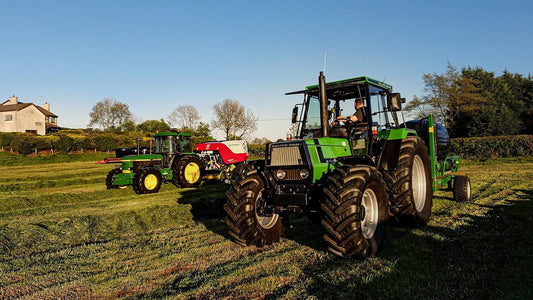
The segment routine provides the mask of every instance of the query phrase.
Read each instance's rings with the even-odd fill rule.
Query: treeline
[[[137,132],[127,133],[96,132],[91,130],[64,130],[60,133],[44,136],[33,135],[22,133],[0,133],[0,150],[14,152],[26,155],[43,152],[50,153],[63,153],[97,151],[113,151],[117,148],[124,147],[136,147],[136,139],[141,138],[141,146],[149,147],[151,135]],[[485,160],[503,157],[516,157],[533,155],[533,135],[516,135],[512,136],[477,137],[467,138],[451,138],[451,153],[472,160]],[[252,159],[263,158],[265,154],[265,144],[248,144],[248,151]],[[193,135],[192,140],[193,146],[201,142],[214,140],[212,138]]]
[[[53,153],[64,153],[94,151],[113,151],[117,148],[124,147],[133,147],[137,145],[136,140],[140,138],[140,146],[149,147],[152,134],[140,132],[128,132],[124,133],[116,132],[103,132],[89,129],[85,130],[80,129],[76,130],[68,130],[63,130],[58,133],[42,136],[24,133],[0,133],[0,150],[14,152],[25,155],[34,154],[39,154],[40,152]],[[195,136],[192,133],[192,142],[193,146],[200,142],[212,140],[211,136]]]
[[[516,157],[529,156],[533,155],[533,135],[515,135],[513,136],[501,136],[483,137],[461,138],[455,138],[451,139],[451,144],[450,153],[454,155],[458,155],[466,159],[479,161],[483,161],[491,159],[507,157]],[[265,156],[265,145],[261,145],[249,144],[248,149],[251,157],[260,158]]]
[[[464,68],[459,72],[453,65],[448,65],[447,71],[443,74],[425,74],[423,78],[425,86],[424,95],[420,98],[416,96],[406,105],[406,110],[414,112],[419,117],[424,117],[431,113],[436,117],[438,121],[444,124],[452,137],[476,137],[526,134],[533,134],[533,79],[530,74],[526,76],[505,71],[499,76],[480,67],[470,68]]]

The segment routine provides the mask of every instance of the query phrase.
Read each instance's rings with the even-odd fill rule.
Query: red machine
[[[246,142],[243,140],[229,140],[231,141],[209,142],[200,143],[195,146],[194,151],[198,156],[204,165],[204,170],[203,179],[214,179],[224,181],[228,181],[231,179],[231,175],[237,164],[246,161],[248,157],[248,151]]]

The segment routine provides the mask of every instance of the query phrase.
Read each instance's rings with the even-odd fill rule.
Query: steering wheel
[[[344,117],[346,118],[336,119],[333,122],[333,127],[343,127],[351,125],[355,123],[349,118],[348,118]],[[341,122],[343,123],[341,126]]]

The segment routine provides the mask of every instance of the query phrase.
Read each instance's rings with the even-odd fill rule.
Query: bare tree
[[[192,129],[196,128],[196,127],[200,120],[200,116],[197,110],[194,106],[188,105],[180,105],[171,113],[167,117],[167,122],[172,126],[176,126],[183,129],[184,128]]]
[[[104,98],[103,100],[98,102],[93,106],[92,110],[89,115],[90,117],[90,122],[88,126],[91,127],[95,125],[99,126],[102,130],[106,130],[114,128],[117,128],[124,123],[124,122],[132,117],[132,115],[127,104],[119,102],[113,98]]]
[[[215,118],[213,122],[213,127],[222,131],[226,134],[226,139],[231,139],[242,138],[256,130],[258,119],[249,108],[248,110],[236,100],[226,99],[220,103],[216,103],[213,107]]]

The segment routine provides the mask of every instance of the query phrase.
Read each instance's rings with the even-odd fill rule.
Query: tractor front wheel
[[[245,162],[240,162],[242,163],[237,164],[233,170],[231,175],[231,179],[237,181],[237,182],[241,180],[246,177],[247,174],[252,170],[253,170],[253,166]]]
[[[224,207],[226,214],[225,222],[229,228],[229,233],[237,243],[244,246],[253,245],[260,247],[278,242],[284,231],[281,215],[275,214],[266,214],[262,209],[265,205],[262,195],[264,188],[264,184],[262,179],[254,169],[240,182],[232,181],[232,187],[226,194],[228,199]]]
[[[118,189],[119,187],[122,188],[122,186],[114,185],[113,182],[113,177],[118,174],[122,173],[122,170],[119,168],[115,168],[111,170],[106,177],[106,185],[107,189]]]
[[[138,194],[157,193],[159,190],[162,182],[161,173],[155,168],[149,167],[151,168],[145,168],[140,170],[134,175],[133,182],[133,186],[134,192]]]
[[[181,158],[175,165],[173,169],[173,178],[172,180],[173,184],[179,188],[184,188],[197,187],[201,183],[202,175],[204,167],[201,161],[196,156],[190,155],[186,155]]]
[[[324,198],[321,205],[323,216],[321,223],[326,232],[324,238],[328,245],[331,252],[342,257],[363,256],[363,257],[372,256],[376,253],[383,237],[385,223],[388,217],[387,202],[387,195],[384,182],[381,175],[374,167],[366,166],[352,166],[346,165],[341,167],[337,167],[328,178],[324,188]]]

